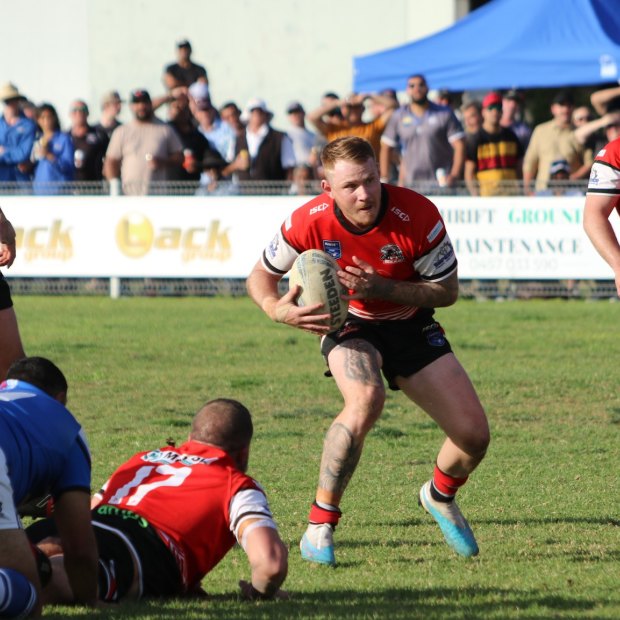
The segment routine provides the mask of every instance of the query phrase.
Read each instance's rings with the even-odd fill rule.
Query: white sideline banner
[[[2,208],[17,229],[17,259],[6,275],[21,277],[134,277],[245,278],[288,214],[309,198],[297,196],[156,197],[64,196],[44,197],[17,196],[2,198]],[[505,197],[489,198],[432,196],[442,215],[459,259],[459,276],[463,279],[613,279],[612,271],[594,250],[582,228],[584,197]],[[614,214],[612,220],[616,233],[620,231],[618,217]]]

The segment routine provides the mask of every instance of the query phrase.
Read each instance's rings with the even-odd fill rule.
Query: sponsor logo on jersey
[[[273,259],[276,256],[279,244],[279,235],[276,235],[269,244],[267,250],[268,257]]]
[[[382,247],[380,251],[380,258],[382,262],[387,263],[397,263],[404,262],[405,259],[402,250],[395,244],[389,244]]]
[[[598,177],[598,173],[597,168],[593,167],[590,174],[588,186],[597,186],[600,180]]]
[[[443,265],[451,260],[454,255],[454,251],[451,244],[448,240],[443,242],[441,246],[438,249],[437,256],[433,264],[435,269],[440,269]]]
[[[392,214],[393,213],[400,219],[404,222],[409,222],[410,220],[410,216],[397,207],[393,207],[391,210]]]
[[[322,204],[312,207],[309,211],[309,215],[313,215],[314,214],[319,213],[325,210],[329,207],[329,203],[322,203]]]
[[[341,259],[342,255],[341,245],[339,241],[323,240],[323,250],[335,259]]]
[[[146,528],[150,525],[148,521],[140,515],[132,511],[105,504],[98,507],[97,506],[96,513],[106,516],[112,515],[113,516],[118,516],[125,520],[130,519],[136,521],[141,528]]]
[[[443,223],[440,219],[427,236],[427,239],[431,244],[438,235],[443,229],[444,227]]]
[[[141,459],[148,462],[155,463],[163,463],[167,464],[178,463],[185,465],[191,466],[199,464],[203,464],[208,465],[218,460],[218,457],[210,458],[206,458],[195,455],[182,454],[171,451],[154,450],[142,456]]]

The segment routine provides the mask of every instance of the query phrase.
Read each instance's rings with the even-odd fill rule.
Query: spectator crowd
[[[433,99],[424,75],[412,75],[406,82],[406,101],[401,103],[394,89],[375,93],[353,93],[343,97],[328,91],[308,114],[299,101],[291,101],[286,108],[288,127],[278,130],[271,125],[274,115],[265,99],[252,98],[241,108],[234,100],[215,105],[206,69],[193,61],[191,43],[185,39],[176,44],[177,60],[164,68],[162,82],[166,93],[156,96],[139,87],[130,93],[127,103],[115,89],[103,95],[97,124],[91,122],[87,102],[77,98],[70,105],[70,128],[62,129],[56,109],[49,103],[34,105],[12,82],[0,86],[0,100],[5,108],[0,119],[0,183],[31,187],[35,194],[77,192],[88,182],[109,182],[110,191],[132,195],[159,193],[173,182],[189,185],[196,194],[236,194],[252,182],[271,182],[291,193],[314,193],[323,177],[320,160],[322,146],[339,137],[350,135],[366,138],[375,149],[382,180],[426,192],[463,190],[472,195],[558,195],[566,192],[568,180],[582,194],[596,153],[607,142],[620,134],[620,87],[594,91],[589,106],[576,104],[570,91],[559,91],[550,102],[550,119],[533,127],[529,124],[524,93],[516,90],[488,92],[480,101],[464,95],[462,105],[457,105],[458,94],[440,90]],[[132,120],[122,124],[118,118],[125,103],[131,108]]]

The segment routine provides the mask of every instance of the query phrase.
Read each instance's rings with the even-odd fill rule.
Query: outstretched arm
[[[249,600],[260,599],[269,599],[282,594],[278,591],[287,576],[288,566],[288,550],[280,538],[276,529],[269,527],[251,527],[258,519],[249,519],[240,526],[239,538],[243,538],[245,529],[247,533],[244,542],[244,547],[251,569],[251,582],[241,581],[239,583],[243,596]]]

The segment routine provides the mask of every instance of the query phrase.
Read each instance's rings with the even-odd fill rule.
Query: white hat
[[[211,108],[211,104],[209,88],[205,82],[199,81],[195,82],[189,87],[188,92],[190,96],[195,102],[199,110],[206,110]]]
[[[273,113],[268,109],[266,102],[263,99],[255,97],[250,99],[247,104],[241,116],[241,120],[246,123],[249,119],[250,114],[253,110],[260,109],[268,115],[273,117]]]
[[[20,93],[15,85],[8,82],[0,86],[0,101],[6,101],[12,99],[25,99],[26,97]]]

